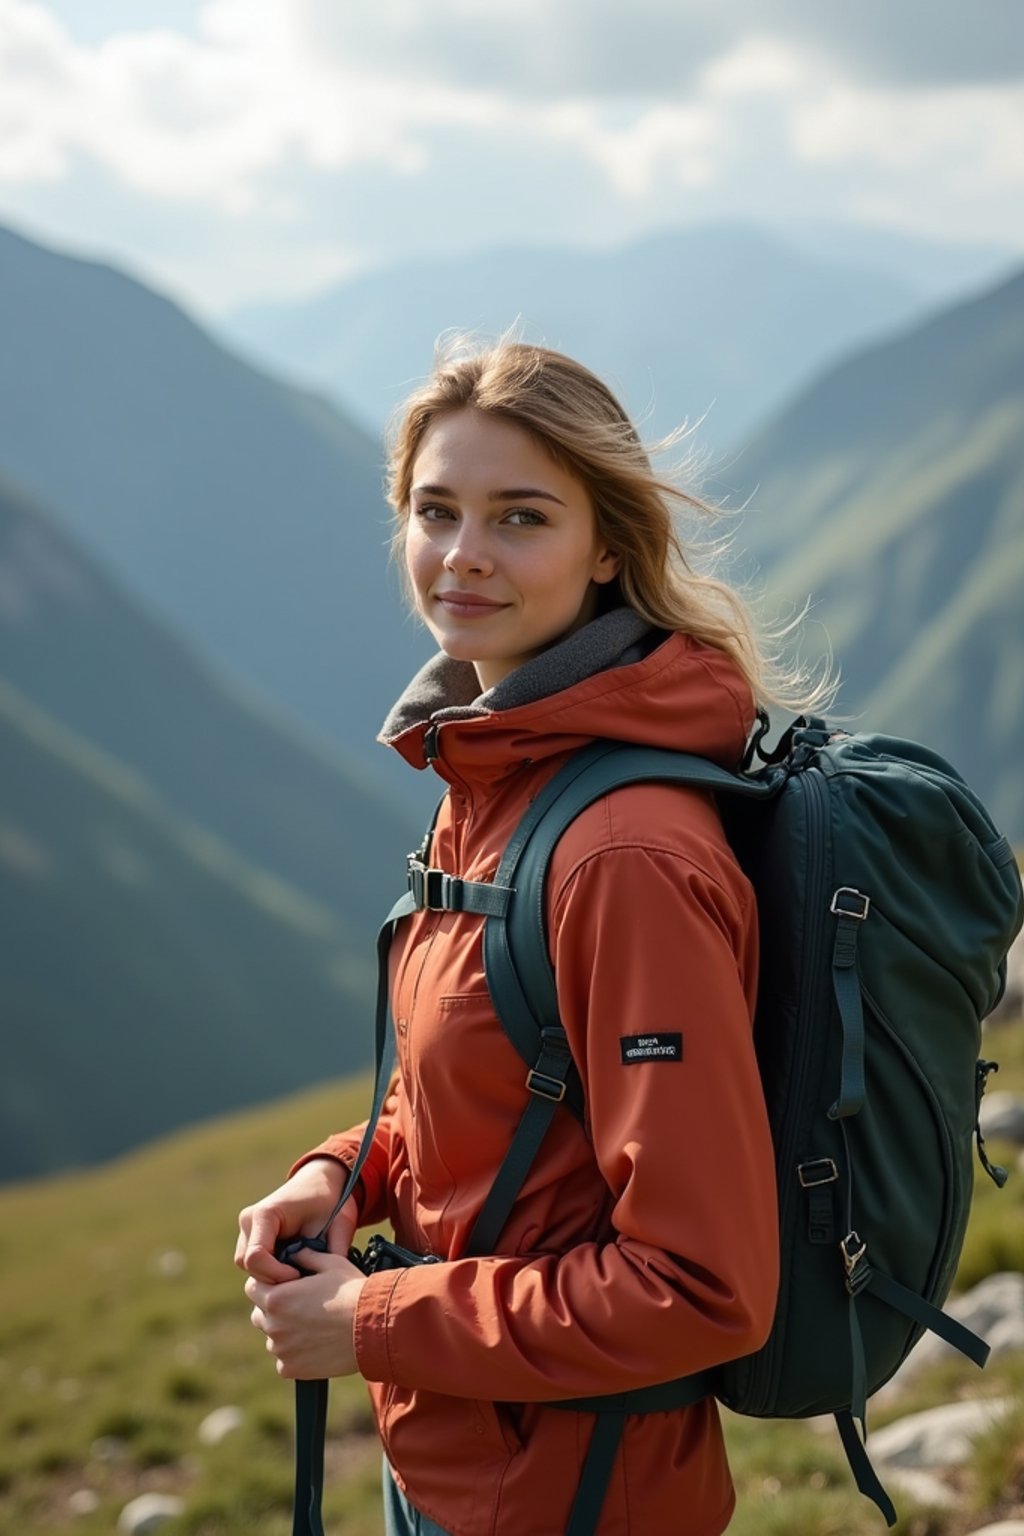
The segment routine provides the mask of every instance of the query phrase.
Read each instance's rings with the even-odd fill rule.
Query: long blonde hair
[[[684,632],[727,653],[745,677],[759,703],[775,703],[795,713],[822,707],[832,699],[836,686],[823,671],[815,681],[804,666],[781,660],[782,642],[790,637],[798,619],[769,630],[755,621],[752,603],[735,585],[694,564],[684,547],[673,518],[673,505],[705,518],[717,512],[708,502],[657,473],[629,417],[604,383],[585,367],[563,353],[507,338],[483,346],[461,337],[439,348],[430,379],[404,402],[393,419],[388,441],[387,494],[396,519],[394,549],[402,549],[408,518],[413,464],[428,428],[441,414],[468,408],[498,415],[523,429],[589,490],[599,538],[621,557],[620,573],[608,589],[656,628]],[[719,540],[713,550],[720,557],[723,546]]]

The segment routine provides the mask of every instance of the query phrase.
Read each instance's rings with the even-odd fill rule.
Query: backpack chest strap
[[[414,909],[440,911],[449,910],[500,918],[506,916],[512,892],[510,888],[487,882],[469,881],[428,866],[416,855],[409,855],[407,862],[407,878]]]

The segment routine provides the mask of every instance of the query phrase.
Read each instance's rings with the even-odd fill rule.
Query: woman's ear
[[[599,554],[592,572],[592,579],[599,584],[604,584],[614,579],[620,572],[622,561],[621,555],[609,549],[605,549]]]

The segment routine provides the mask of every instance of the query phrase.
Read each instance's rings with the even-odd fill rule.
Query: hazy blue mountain
[[[845,679],[840,707],[862,713],[865,726],[922,739],[950,758],[984,797],[1005,832],[1024,842],[1024,470],[1024,272],[857,356],[814,381],[731,464],[727,488],[734,504],[744,494],[756,493],[738,539],[760,559],[772,597],[796,603],[813,596],[813,618],[827,629]]]
[[[383,783],[424,803],[424,788],[408,784],[415,776],[372,744],[382,716],[429,647],[405,615],[388,575],[378,443],[317,396],[290,388],[234,357],[170,302],[108,266],[60,255],[0,229],[0,472],[38,499],[136,596],[260,700],[370,764]]]
[[[0,684],[0,755],[4,764],[0,833],[0,924],[3,934],[4,1065],[0,1078],[0,1179],[15,1178],[106,1157],[181,1124],[264,1099],[363,1063],[372,979],[367,951],[330,909],[244,859],[206,829],[175,814],[145,780],[46,715],[5,682]]]
[[[138,606],[43,511],[0,481],[0,676],[40,708],[144,778],[171,808],[209,829],[238,852],[325,905],[367,945],[401,884],[403,855],[418,834],[418,819],[389,803],[373,779],[287,731],[279,719],[262,712]]]
[[[813,370],[870,336],[879,336],[922,308],[922,292],[912,283],[840,258],[809,255],[753,226],[723,223],[670,232],[609,251],[507,248],[467,257],[409,263],[355,277],[318,297],[281,305],[245,309],[225,318],[227,334],[279,370],[328,390],[370,428],[378,429],[412,382],[428,371],[437,334],[454,327],[497,333],[521,317],[528,340],[544,340],[577,356],[617,387],[629,411],[645,420],[647,435],[662,434],[711,410],[698,441],[716,451],[732,445]]]
[[[965,241],[956,243],[931,239],[906,231],[852,221],[788,219],[769,226],[771,232],[806,255],[892,276],[938,305],[948,305],[1005,278],[1020,262],[1020,252],[1011,248]]]

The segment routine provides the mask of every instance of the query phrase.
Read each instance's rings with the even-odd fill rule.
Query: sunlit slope
[[[364,1061],[371,979],[364,949],[330,909],[240,856],[209,831],[173,812],[145,780],[58,724],[5,684],[0,687],[0,758],[4,763],[0,832],[0,929],[3,933],[4,1070],[0,1075],[0,1173],[4,1178],[103,1157],[185,1122],[277,1093]]]
[[[923,739],[951,758],[986,799],[1004,830],[1018,841],[1024,836],[1024,779],[1019,770],[1024,738],[1024,275],[950,311],[892,342],[873,349],[820,380],[751,445],[729,474],[745,493],[757,490],[740,539],[758,554],[772,599],[814,602],[812,618],[827,630],[845,680],[839,707],[859,715],[864,726]],[[807,633],[812,648],[822,635],[813,621]]]

